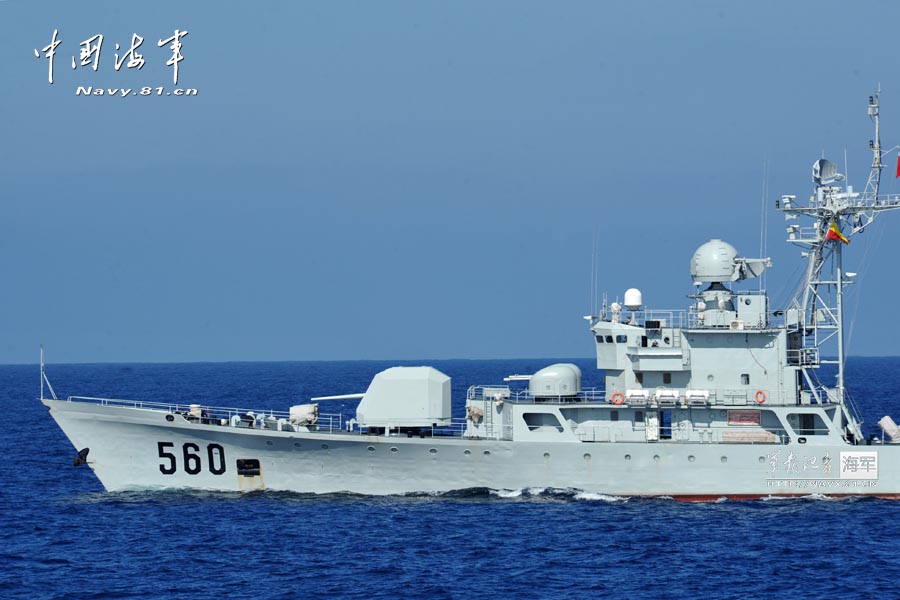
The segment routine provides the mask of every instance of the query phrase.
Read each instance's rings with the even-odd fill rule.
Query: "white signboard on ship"
[[[864,452],[840,452],[840,479],[878,479],[878,453],[874,451],[868,451]]]

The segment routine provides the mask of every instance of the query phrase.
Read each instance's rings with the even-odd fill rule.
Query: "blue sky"
[[[273,2],[231,4],[30,2],[0,1],[0,31],[5,42],[0,160],[1,363],[35,362],[40,342],[53,362],[464,358],[590,356],[594,350],[583,316],[589,311],[592,243],[598,234],[600,287],[614,299],[632,285],[641,288],[648,306],[683,308],[692,289],[688,267],[693,249],[712,237],[725,238],[747,256],[758,255],[764,160],[768,162],[768,252],[775,263],[766,283],[776,302],[796,286],[798,251],[783,242],[784,218],[770,207],[782,193],[809,194],[811,163],[823,153],[842,165],[847,150],[851,183],[862,190],[869,161],[866,97],[881,83],[884,146],[900,143],[900,81],[893,41],[900,18],[899,3],[779,2]],[[898,330],[877,315],[897,297],[898,215],[886,215],[869,234],[856,238],[844,261],[863,279],[850,299],[851,354],[894,355]],[[197,97],[75,97],[77,87],[196,89]],[[144,69],[114,71],[114,43],[129,44],[133,32],[143,36]],[[82,41],[100,32],[105,38],[97,70],[70,67]],[[185,30],[178,86],[173,85],[169,51],[156,45],[177,29]],[[51,41],[52,30],[59,29],[54,85],[47,82],[47,60],[33,55]],[[889,167],[882,191],[899,191]]]

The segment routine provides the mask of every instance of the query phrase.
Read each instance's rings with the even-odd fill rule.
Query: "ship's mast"
[[[810,390],[819,402],[845,402],[844,370],[845,358],[843,308],[843,294],[845,286],[852,282],[852,274],[848,275],[843,269],[842,250],[851,237],[864,231],[880,212],[900,208],[900,195],[879,196],[881,171],[884,167],[880,136],[879,90],[869,97],[868,114],[874,123],[875,137],[869,143],[873,158],[865,191],[861,194],[853,191],[852,186],[841,187],[835,184],[845,179],[830,160],[820,159],[813,164],[813,181],[817,184],[807,207],[798,204],[794,195],[783,196],[780,206],[789,222],[801,216],[814,218],[813,227],[787,226],[788,241],[804,248],[808,261],[804,285],[788,311],[787,326],[800,333],[801,347],[791,350],[794,361],[803,371]],[[830,390],[814,385],[810,370],[821,364],[836,364],[838,371],[835,388]],[[821,348],[836,338],[837,360],[821,360]]]

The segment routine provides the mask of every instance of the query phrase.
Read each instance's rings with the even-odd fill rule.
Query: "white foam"
[[[525,490],[520,488],[521,489],[511,490],[506,489],[500,490],[491,490],[490,493],[495,495],[501,498],[516,498],[521,497]]]
[[[584,492],[579,492],[574,495],[574,499],[578,500],[612,502],[610,503],[620,502],[625,502],[630,498],[621,496],[612,496],[600,493]]]
[[[840,501],[846,499],[841,497],[834,497],[819,493],[814,493],[801,497],[804,499],[822,501]]]

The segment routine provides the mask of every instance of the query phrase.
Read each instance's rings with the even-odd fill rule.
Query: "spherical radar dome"
[[[736,267],[735,259],[739,256],[737,250],[731,245],[721,240],[713,239],[699,247],[695,252],[691,261],[691,275],[696,282],[722,282],[731,281]]]

